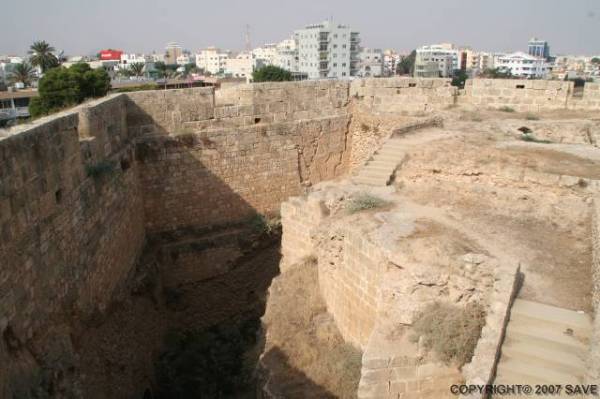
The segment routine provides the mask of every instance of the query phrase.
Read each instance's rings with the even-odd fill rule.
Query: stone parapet
[[[594,311],[593,330],[590,345],[590,349],[588,359],[587,379],[588,383],[597,383],[600,379],[600,181],[597,180],[593,182],[593,187],[596,191],[594,199],[592,221],[592,253],[593,257],[592,270],[593,285],[592,289],[593,307]]]
[[[504,265],[499,267],[495,271],[495,277],[492,294],[490,300],[490,305],[481,334],[474,351],[471,361],[462,368],[462,372],[467,384],[478,385],[492,384],[495,377],[496,366],[500,356],[500,350],[504,337],[507,324],[509,320],[512,303],[518,292],[520,280],[519,266]],[[485,396],[471,396],[484,398]]]

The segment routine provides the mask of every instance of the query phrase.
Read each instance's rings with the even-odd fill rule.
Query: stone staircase
[[[592,329],[591,318],[587,314],[520,299],[514,301],[501,353],[494,384],[528,384],[532,386],[536,384],[582,384],[585,371],[585,358]]]
[[[387,140],[373,155],[365,165],[360,168],[356,176],[352,178],[353,183],[377,186],[384,186],[389,184],[393,176],[396,169],[401,163],[405,157],[405,153],[402,146],[401,139],[392,137]]]

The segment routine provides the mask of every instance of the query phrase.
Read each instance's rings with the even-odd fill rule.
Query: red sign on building
[[[120,58],[123,53],[123,51],[117,50],[107,49],[109,50],[102,50],[99,52],[100,58],[100,60],[106,61],[109,60],[120,60]]]

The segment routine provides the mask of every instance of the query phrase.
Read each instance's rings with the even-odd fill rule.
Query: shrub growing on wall
[[[252,76],[254,82],[284,81],[289,81],[293,80],[292,75],[290,72],[282,68],[272,65],[268,65],[270,66],[265,66],[253,72]]]
[[[104,69],[91,69],[89,65],[85,63],[80,63],[67,68],[62,67],[50,69],[40,80],[38,89],[39,97],[33,98],[29,106],[29,110],[32,117],[35,117],[55,112],[66,107],[78,104],[89,98],[101,97],[107,94],[110,88],[110,78]]]

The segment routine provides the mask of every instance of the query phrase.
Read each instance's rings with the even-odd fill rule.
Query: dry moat
[[[598,225],[600,212],[600,87],[590,83],[581,97],[572,98],[572,82],[469,81],[462,92],[443,79],[390,79],[319,81],[143,92],[114,95],[0,134],[0,399],[64,398],[110,399],[219,398],[454,398],[448,387],[455,383],[525,382],[538,378],[537,369],[566,383],[592,383],[600,380],[600,242]]]

